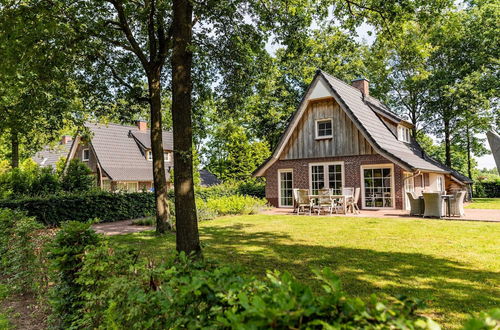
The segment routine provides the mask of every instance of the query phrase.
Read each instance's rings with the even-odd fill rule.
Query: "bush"
[[[43,226],[31,217],[27,217],[25,213],[6,209],[0,209],[0,277],[8,284],[11,291],[15,293],[28,293],[39,294],[45,291],[48,285],[47,274],[46,256],[43,247],[50,237],[48,233],[43,231]]]
[[[90,190],[95,187],[95,178],[92,173],[89,167],[78,159],[72,159],[69,164],[67,168],[61,179],[61,185],[64,191],[69,192],[85,192]]]
[[[473,197],[482,198],[500,198],[500,182],[498,181],[493,181],[491,182],[478,182],[474,183],[473,188],[474,186],[474,192]]]
[[[476,315],[471,318],[466,322],[464,326],[464,330],[485,330],[489,329],[494,330],[500,328],[500,309],[496,308],[488,312],[483,312]]]
[[[83,222],[91,219],[98,218],[103,222],[107,222],[139,218],[155,214],[155,203],[154,194],[148,193],[115,193],[100,191],[92,191],[92,192],[77,194],[67,194],[42,197],[29,197],[17,200],[6,200],[0,201],[0,208],[19,209],[27,212],[28,215],[35,217],[39,221],[50,226],[58,226],[62,221],[73,220]]]
[[[230,196],[213,199],[210,199],[206,202],[207,208],[215,212],[219,215],[242,214],[253,214],[257,213],[267,206],[264,200],[249,196],[232,195],[234,196]]]

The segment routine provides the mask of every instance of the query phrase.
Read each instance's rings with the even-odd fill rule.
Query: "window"
[[[401,141],[409,143],[411,134],[410,133],[410,129],[406,127],[399,125],[397,130],[398,132],[398,139]]]
[[[107,191],[111,191],[111,181],[109,180],[103,180],[102,183],[102,190]]]
[[[286,170],[278,170],[279,180],[279,188],[280,192],[279,199],[279,207],[293,207],[293,174],[291,168]]]
[[[325,164],[312,164],[310,167],[310,173],[311,177],[310,185],[312,194],[317,194],[319,189],[327,188],[332,189],[333,193],[339,195],[342,193],[343,181],[343,165],[340,163],[327,163]]]
[[[146,150],[146,156],[147,160],[152,161],[153,159],[152,151],[148,150],[147,152]]]
[[[331,119],[322,119],[316,121],[316,139],[321,139],[332,138],[333,134],[332,130],[333,124],[333,120]]]
[[[82,161],[89,161],[90,156],[90,152],[88,148],[82,150]]]
[[[393,206],[392,170],[392,167],[386,166],[377,167],[373,166],[368,168],[364,167],[362,168],[363,180],[363,185],[364,207],[371,208],[392,208]]]
[[[437,190],[443,192],[445,191],[444,182],[443,183],[443,178],[440,174],[438,177],[437,175]]]
[[[138,190],[138,182],[118,182],[116,188],[117,186],[117,190],[121,191],[130,192],[137,192]]]
[[[165,152],[164,155],[164,159],[166,162],[170,162],[172,161],[171,152]]]

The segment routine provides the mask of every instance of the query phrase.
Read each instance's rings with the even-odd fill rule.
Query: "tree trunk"
[[[444,128],[445,148],[445,165],[448,165],[446,166],[451,167],[451,148],[450,133],[449,120],[444,120]]]
[[[11,164],[12,168],[17,168],[19,165],[19,139],[18,132],[14,130],[11,130]]]
[[[169,216],[169,209],[167,201],[167,186],[165,170],[164,153],[162,139],[161,104],[161,88],[160,73],[161,69],[157,68],[148,74],[148,80],[151,120],[151,144],[153,160],[153,171],[154,189],[156,204],[156,232],[161,235],[171,228]]]
[[[468,174],[469,178],[472,178],[471,165],[471,149],[470,134],[470,130],[468,125],[467,124],[466,131],[466,135],[467,153],[467,158]]]
[[[191,101],[192,83],[191,78],[192,52],[189,48],[192,38],[192,3],[188,0],[173,0],[173,50],[171,59],[172,71],[172,111],[174,142],[174,172],[176,223],[176,244],[177,250],[190,254],[201,256],[194,190],[193,173],[192,126],[191,112],[192,108]]]

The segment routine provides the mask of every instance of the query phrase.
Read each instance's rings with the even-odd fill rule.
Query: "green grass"
[[[472,202],[465,207],[465,208],[472,209],[496,209],[500,210],[500,198],[474,198]]]
[[[344,288],[349,294],[367,299],[372,293],[387,297],[404,294],[426,300],[428,307],[422,312],[439,322],[446,328],[457,328],[463,323],[468,314],[500,306],[500,246],[497,241],[500,236],[500,224],[490,223],[407,219],[355,218],[261,215],[225,217],[199,224],[205,256],[223,263],[242,265],[248,273],[263,277],[267,269],[287,270],[306,283],[312,279],[311,268],[330,267],[342,278]],[[146,257],[160,258],[175,251],[175,236],[157,237],[151,232],[146,232],[112,237],[112,241],[119,245],[134,245],[141,249]]]

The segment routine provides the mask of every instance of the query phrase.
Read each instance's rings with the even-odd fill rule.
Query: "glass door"
[[[364,197],[364,207],[369,208],[392,208],[393,206],[392,174],[392,167],[381,167],[379,168],[367,168],[363,169]]]
[[[279,170],[279,207],[293,207],[293,175],[292,170]]]
[[[406,210],[410,210],[410,203],[409,199],[407,195],[407,192],[413,192],[415,191],[414,182],[414,178],[411,173],[404,173],[404,199],[405,203],[404,208]]]

